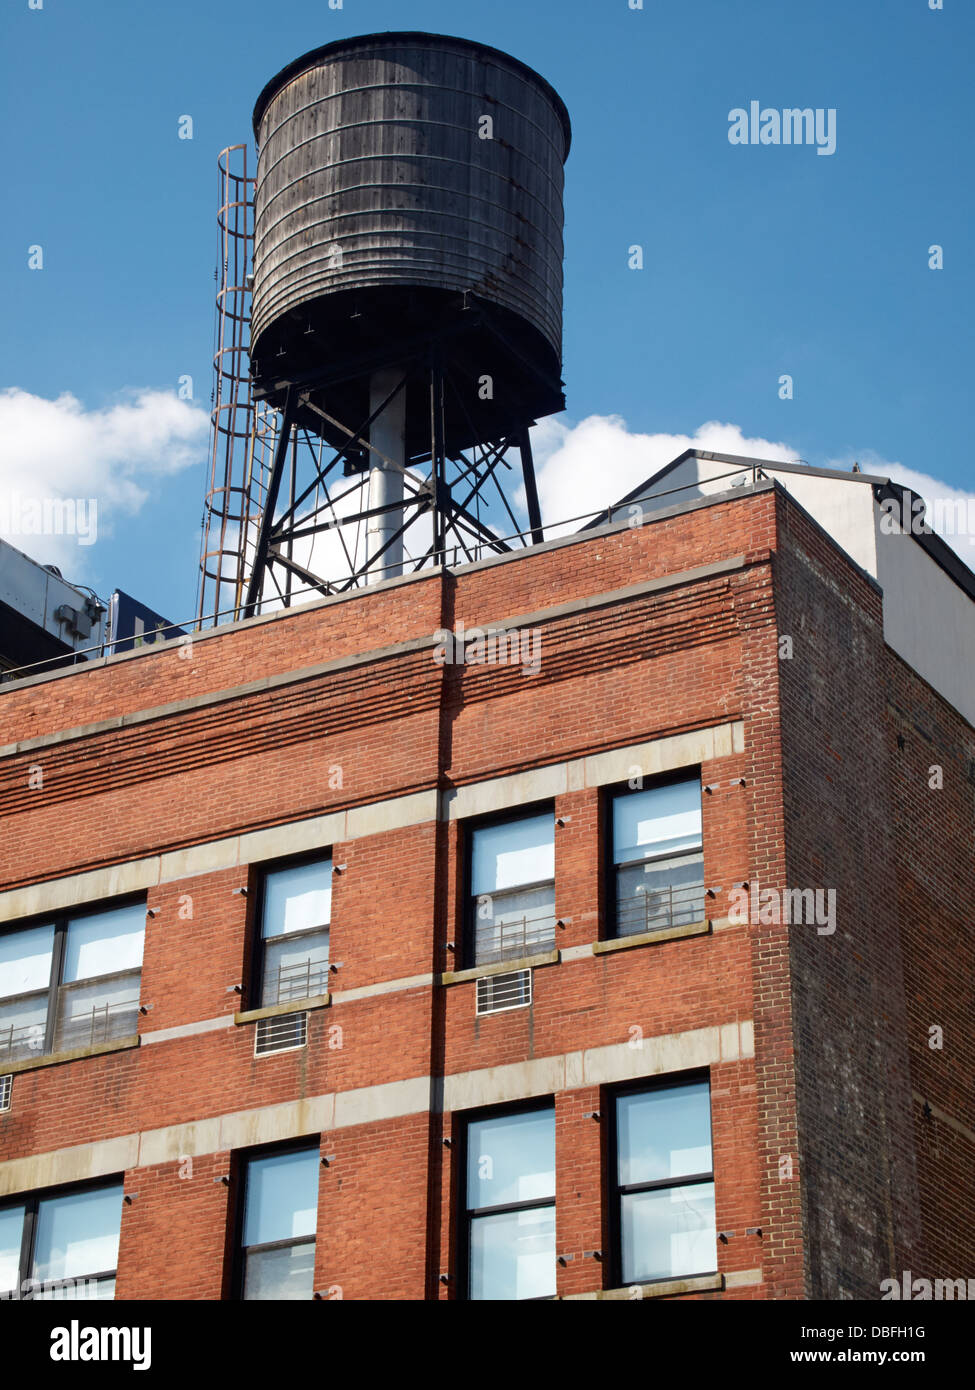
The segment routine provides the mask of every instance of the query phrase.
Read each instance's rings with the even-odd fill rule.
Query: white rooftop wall
[[[889,535],[879,530],[880,513],[877,507],[877,578],[884,591],[884,633],[890,646],[953,705],[970,723],[975,726],[975,603],[926,552],[914,538],[899,531]]]
[[[762,472],[778,481],[860,567],[877,580],[883,590],[884,636],[890,646],[975,727],[975,603],[950,577],[915,538],[897,529],[881,529],[882,514],[869,481],[856,475],[822,476],[812,473],[777,470],[773,464],[761,462]],[[734,490],[727,475],[734,466],[714,460],[688,458],[669,473],[651,480],[638,505],[655,510]],[[626,507],[613,509],[617,521],[626,516]]]

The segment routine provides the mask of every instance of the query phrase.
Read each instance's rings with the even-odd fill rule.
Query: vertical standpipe
[[[406,389],[400,389],[404,375],[402,369],[387,368],[374,372],[370,379],[370,415],[380,412],[371,424],[369,434],[369,510],[385,507],[390,509],[367,518],[366,547],[370,567],[366,574],[372,584],[402,575],[403,545],[401,536],[390,544],[390,537],[403,526],[404,470],[406,461],[405,440],[406,408]],[[392,399],[382,408],[384,403],[392,394]]]

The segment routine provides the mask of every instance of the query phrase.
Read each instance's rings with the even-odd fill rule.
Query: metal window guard
[[[527,914],[513,920],[478,924],[475,933],[475,960],[478,965],[495,963],[507,960],[518,959],[548,950],[554,949],[556,940],[556,919],[553,913],[534,917]]]
[[[278,972],[277,1003],[289,1002],[293,1000],[310,998],[327,992],[329,967],[327,961],[314,961],[309,957],[307,960],[280,967]]]
[[[55,1034],[54,1051],[64,1051],[109,1041],[135,1033],[137,1029],[139,998],[137,994],[135,998],[109,1003],[93,1005],[90,1010],[68,1017],[59,1017]]]
[[[632,896],[617,900],[616,922],[618,935],[627,935],[668,929],[701,921],[705,915],[705,895],[703,882],[694,884],[666,885],[647,889]]]
[[[30,1024],[17,1028],[12,1025],[0,1029],[0,1065],[41,1055],[44,1049],[45,1027],[41,1024]]]

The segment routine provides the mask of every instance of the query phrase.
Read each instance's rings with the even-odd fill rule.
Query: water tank
[[[251,341],[252,370],[260,393],[280,406],[288,383],[310,384],[318,409],[302,420],[329,437],[324,415],[369,415],[369,380],[378,367],[401,363],[415,367],[406,405],[407,454],[422,453],[430,444],[430,383],[419,368],[424,353],[438,352],[450,371],[445,407],[448,447],[465,447],[474,438],[495,439],[565,405],[561,393],[563,167],[571,139],[567,109],[550,84],[519,60],[473,41],[423,33],[385,33],[334,42],[291,63],[266,86],[255,107],[254,126],[258,147]]]

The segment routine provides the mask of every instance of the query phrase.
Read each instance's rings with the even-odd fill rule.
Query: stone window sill
[[[40,1056],[12,1063],[0,1063],[0,1071],[4,1074],[14,1074],[62,1064],[81,1059],[139,1047],[141,1040],[138,1033],[121,1038],[98,1044]]]
[[[439,977],[439,984],[450,985],[492,975],[511,973],[516,971],[559,963],[559,950],[552,951],[456,971],[442,973]]]
[[[331,994],[323,994],[302,999],[298,999],[281,1004],[234,1013],[234,1025],[243,1025],[267,1018],[291,1014],[307,1012],[328,1007],[331,1003]]]
[[[678,927],[603,940],[593,943],[593,955],[608,954],[617,951],[684,938],[712,934],[712,925],[708,919]]]
[[[723,1290],[725,1286],[724,1277],[720,1273],[682,1279],[659,1281],[585,1293],[560,1296],[562,1301],[610,1300],[617,1301],[637,1301],[655,1298],[672,1297],[703,1292]],[[640,1290],[639,1296],[634,1292]]]

